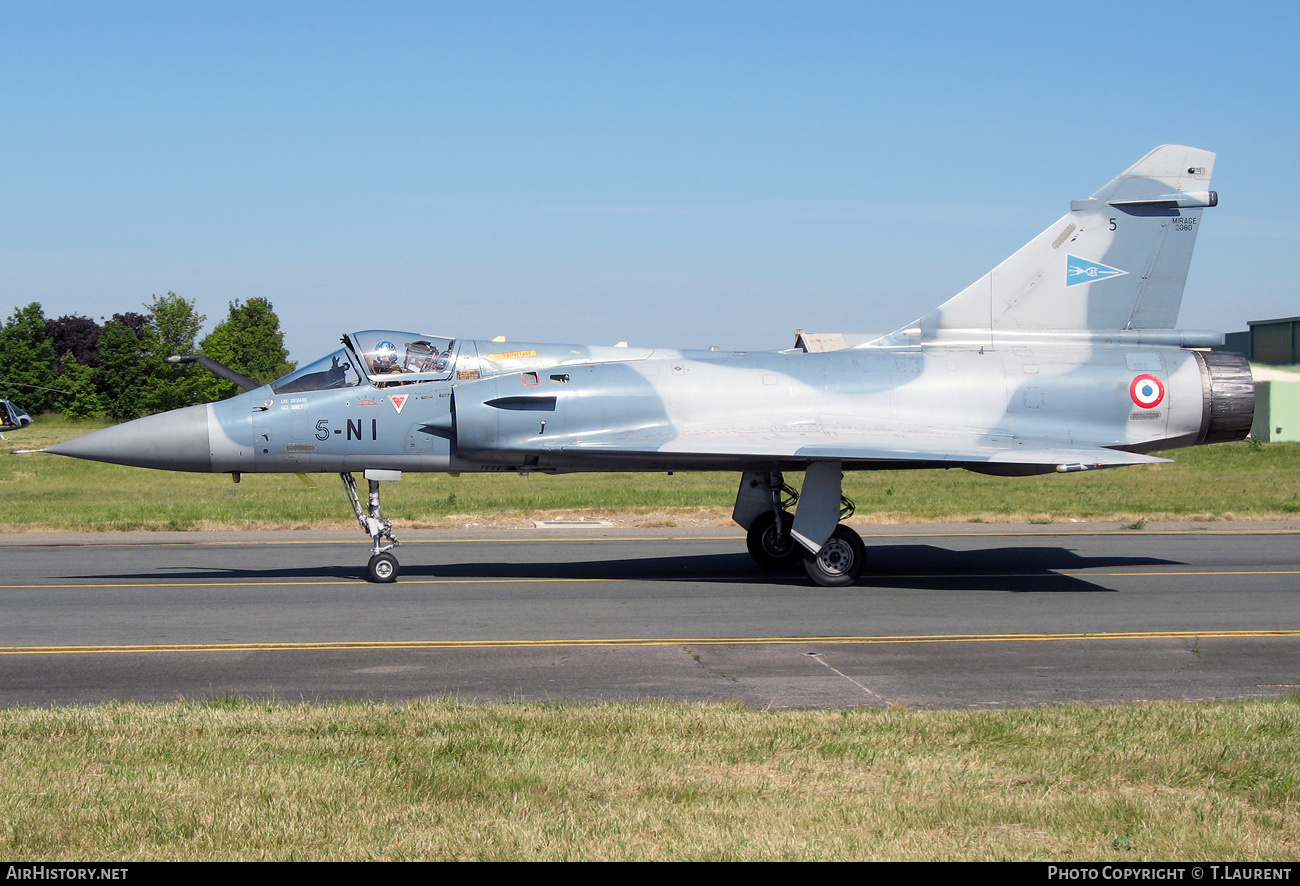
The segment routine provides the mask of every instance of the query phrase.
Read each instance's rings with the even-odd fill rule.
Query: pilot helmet
[[[398,357],[397,350],[394,344],[390,341],[385,340],[380,342],[376,347],[373,353],[373,357],[376,368],[381,371],[394,369],[398,367]]]

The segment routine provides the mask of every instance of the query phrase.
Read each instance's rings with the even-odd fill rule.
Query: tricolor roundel
[[[1153,408],[1161,403],[1165,395],[1165,389],[1163,383],[1155,376],[1148,374],[1143,374],[1134,378],[1130,385],[1130,392],[1133,402],[1139,407],[1148,409]]]

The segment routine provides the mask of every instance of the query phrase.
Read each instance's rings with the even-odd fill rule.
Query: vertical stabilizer
[[[920,340],[1015,333],[1174,328],[1202,211],[1217,204],[1217,195],[1209,190],[1215,154],[1179,145],[1160,146],[1086,200],[1072,201],[1070,212],[997,267],[930,314],[888,337],[895,340]]]

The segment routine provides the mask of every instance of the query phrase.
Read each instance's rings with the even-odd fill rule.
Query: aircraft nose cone
[[[149,416],[93,432],[46,448],[46,452],[78,458],[118,464],[167,470],[206,472],[212,471],[212,455],[209,440],[209,406],[198,405]]]

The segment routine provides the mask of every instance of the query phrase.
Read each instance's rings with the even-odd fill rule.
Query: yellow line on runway
[[[372,587],[359,577],[355,579],[300,581],[167,582],[163,580],[133,583],[82,583],[15,585],[0,585],[0,590],[17,589],[66,589],[89,588],[113,589],[122,588],[166,588],[277,587],[304,586],[354,585]],[[454,584],[577,583],[612,582],[622,581],[626,579],[602,578],[469,578],[465,579],[402,579],[402,585]]]
[[[158,547],[251,546],[348,545],[356,548],[368,543],[363,537],[345,539],[281,539],[222,541],[177,541],[89,542],[63,541],[23,543],[15,540],[10,546],[15,547]],[[745,540],[743,533],[719,536],[587,537],[482,538],[402,539],[401,547],[423,544],[490,544],[594,542],[732,541]],[[257,531],[249,530],[251,536]]]
[[[448,641],[391,641],[387,642],[343,641],[307,643],[254,643],[0,647],[0,655],[83,654],[190,652],[327,651],[366,650],[527,649],[565,647],[604,647],[784,645],[812,646],[842,644],[872,645],[879,644],[975,642],[1037,642],[1048,641],[1240,638],[1281,638],[1300,637],[1300,630],[1206,631],[1171,631],[1043,634],[968,634],[901,636],[783,637],[720,638],[706,637],[684,638],[653,638]]]

